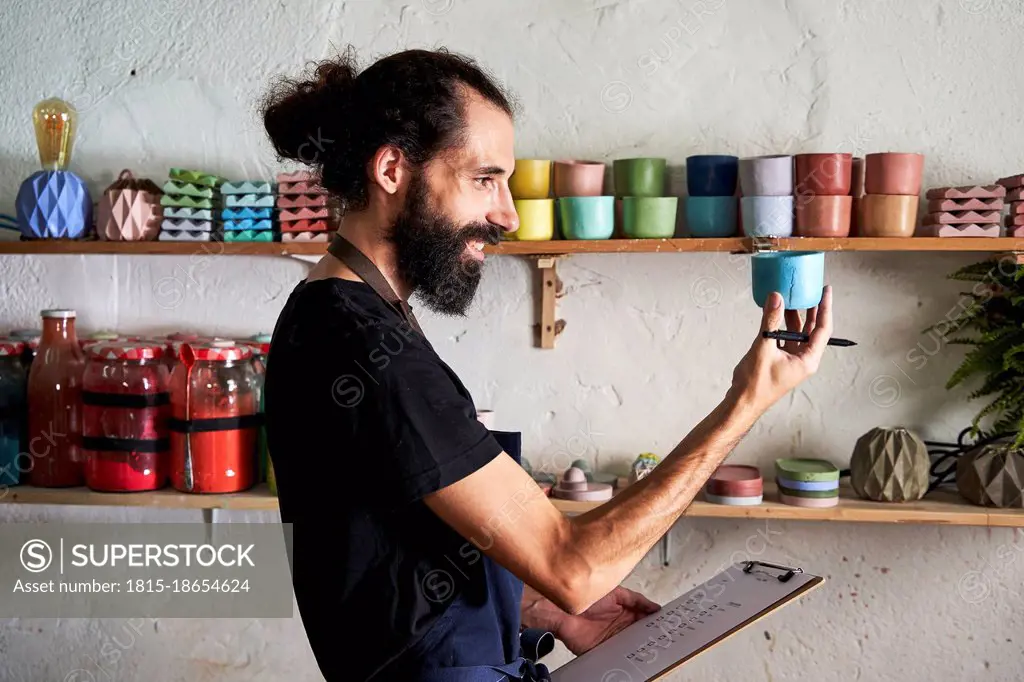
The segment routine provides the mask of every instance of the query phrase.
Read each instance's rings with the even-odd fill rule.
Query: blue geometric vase
[[[37,171],[22,183],[16,201],[18,225],[23,235],[28,239],[49,238],[82,238],[92,225],[92,211],[93,205],[88,189],[80,177],[69,171]]]
[[[49,98],[38,103],[33,110],[33,122],[42,170],[35,173],[22,183],[16,200],[17,220],[20,231],[27,239],[52,238],[82,238],[92,227],[92,201],[85,183],[76,175],[68,170],[77,126],[77,112],[72,105],[58,98]]]

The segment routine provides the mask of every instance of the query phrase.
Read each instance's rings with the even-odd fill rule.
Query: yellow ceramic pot
[[[544,241],[553,239],[555,227],[555,199],[535,199],[533,200],[515,200],[514,205],[519,218],[519,229],[511,234],[519,241]]]
[[[548,160],[526,159],[516,159],[515,168],[509,179],[509,189],[514,199],[545,199],[549,197],[551,189],[551,172],[552,162]]]

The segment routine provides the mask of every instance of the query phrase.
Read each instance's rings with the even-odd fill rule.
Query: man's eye
[[[482,177],[477,177],[476,181],[483,186],[488,187],[493,182],[493,178],[487,176]]]

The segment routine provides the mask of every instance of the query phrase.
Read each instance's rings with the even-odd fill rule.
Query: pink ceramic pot
[[[852,182],[852,155],[848,153],[830,153],[826,154],[800,154],[795,157],[795,180],[794,194],[799,195],[850,195]]]
[[[554,193],[556,197],[602,196],[605,174],[605,164],[591,161],[564,160],[555,162],[553,171]]]
[[[796,203],[796,213],[795,232],[797,236],[806,237],[846,237],[850,235],[853,197],[848,195],[842,196],[819,195],[799,197]]]
[[[924,156],[916,153],[887,153],[872,153],[866,156],[865,189],[867,194],[888,195],[918,195],[921,190]]]

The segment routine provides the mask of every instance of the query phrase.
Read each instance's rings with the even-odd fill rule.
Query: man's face
[[[400,273],[430,309],[444,315],[463,315],[470,305],[481,277],[485,244],[498,244],[502,232],[518,230],[518,220],[508,186],[508,178],[514,168],[513,125],[508,115],[473,93],[466,104],[466,126],[463,145],[428,162],[420,172],[413,175],[406,193],[404,207],[397,219],[392,234]]]

